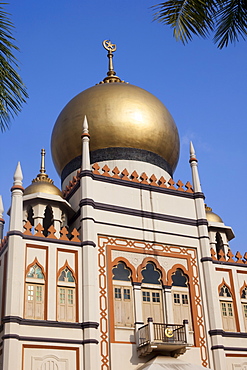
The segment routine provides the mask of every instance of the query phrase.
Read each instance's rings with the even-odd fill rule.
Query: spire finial
[[[108,52],[107,56],[109,59],[109,70],[107,74],[109,76],[115,76],[116,74],[115,70],[114,72],[113,61],[113,52],[117,51],[116,50],[116,44],[111,44],[113,43],[109,40],[104,40],[102,44],[103,44],[103,46]]]
[[[2,197],[0,194],[0,220],[3,219],[3,215],[4,209],[3,204]]]
[[[45,149],[41,149],[41,162],[40,173],[43,174],[46,172],[45,167]]]
[[[22,184],[23,176],[21,167],[20,162],[18,162],[14,175],[13,180],[14,178],[14,185],[17,185],[22,186]]]
[[[110,40],[104,40],[102,43],[103,46],[108,52],[107,56],[109,60],[109,65],[107,75],[102,82],[99,83],[106,83],[123,82],[117,75],[116,77],[116,72],[114,71],[113,62],[113,52],[115,52],[117,48],[115,43],[114,45]]]

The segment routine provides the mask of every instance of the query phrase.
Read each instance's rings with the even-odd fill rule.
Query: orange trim
[[[64,265],[58,270],[57,275],[57,283],[58,283],[58,279],[62,270],[67,267],[72,273],[73,276],[75,280],[76,301],[76,316],[75,321],[79,323],[79,303],[78,288],[79,290],[78,283],[78,250],[74,250],[68,249],[57,248],[56,259],[56,271],[58,268],[58,253],[60,252],[74,254],[74,256],[75,270],[72,269],[68,263],[67,258]],[[58,300],[57,287],[56,290],[56,317],[58,317]],[[58,288],[58,284],[57,285]]]
[[[232,354],[226,353],[225,356],[228,357],[247,357],[247,354]]]
[[[41,269],[44,276],[44,280],[46,281],[46,274],[43,267],[39,262],[37,258],[36,256],[32,263],[29,264],[26,269],[25,274],[25,279],[27,278],[27,274],[31,267],[35,265],[39,266]]]
[[[247,274],[246,268],[245,270],[238,270],[235,272],[243,274]]]
[[[167,285],[172,285],[172,276],[174,272],[178,269],[182,270],[184,274],[185,274],[188,279],[188,283],[190,282],[190,278],[188,270],[182,265],[180,264],[175,264],[169,271],[168,269],[167,276]],[[189,288],[189,283],[188,286]]]
[[[235,316],[236,320],[236,331],[239,332],[240,332],[240,325],[239,320],[238,311],[236,303],[236,297],[235,293],[234,282],[232,272],[232,270],[223,268],[216,268],[216,271],[220,271],[229,273],[230,284],[231,288],[230,290],[232,294],[232,299],[234,311]]]
[[[157,270],[159,271],[161,275],[161,279],[160,279],[163,285],[165,285],[166,281],[166,273],[164,269],[157,260],[153,257],[149,256],[149,257],[144,258],[143,262],[138,266],[137,271],[137,281],[141,283],[143,279],[141,272],[146,266],[149,262],[153,263],[156,267]]]
[[[110,236],[98,236],[99,244],[99,265],[100,275],[99,277],[102,282],[99,287],[101,293],[100,297],[100,301],[104,302],[107,295],[108,297],[109,310],[108,315],[106,315],[107,309],[106,303],[101,309],[102,319],[105,320],[104,326],[100,325],[101,333],[101,354],[103,363],[107,363],[108,359],[108,339],[110,343],[117,343],[114,338],[114,325],[110,325],[109,332],[103,328],[108,327],[108,317],[113,317],[112,294],[112,279],[108,277],[108,292],[107,294],[106,286],[103,282],[106,277],[107,266],[111,266],[111,250],[126,251],[130,253],[145,253],[148,247],[148,254],[150,254],[171,257],[178,259],[185,259],[187,262],[188,270],[187,272],[184,266],[177,264],[184,272],[185,270],[190,280],[189,291],[191,304],[194,332],[195,346],[200,348],[203,366],[207,366],[207,350],[205,344],[205,332],[203,320],[203,316],[198,316],[199,311],[203,310],[199,283],[198,269],[196,257],[196,248],[186,248],[186,253],[181,254],[181,247],[173,245],[172,247],[179,250],[176,252],[168,252],[170,247],[166,244],[145,242],[133,239],[130,240],[121,238],[117,238]],[[151,248],[153,244],[162,247],[163,251]],[[114,238],[115,245],[112,241],[109,244],[109,238]],[[146,257],[146,261],[152,261],[152,257]],[[196,293],[194,285],[197,286],[198,293]],[[154,258],[155,266],[158,261]],[[196,303],[194,297],[197,297]],[[199,306],[200,310],[198,311],[198,306]],[[103,346],[105,349],[103,352]]]

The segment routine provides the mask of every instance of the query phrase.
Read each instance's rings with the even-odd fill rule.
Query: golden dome
[[[212,208],[205,205],[206,213],[206,217],[208,222],[218,222],[223,223],[223,221],[220,216],[219,217],[216,213],[212,212]]]
[[[90,152],[107,148],[132,148],[145,150],[156,154],[164,159],[168,164],[172,173],[175,169],[178,161],[179,153],[179,138],[176,125],[171,115],[161,101],[149,92],[133,85],[119,82],[113,83],[103,83],[92,87],[82,92],[75,97],[67,104],[58,117],[53,130],[51,142],[51,146],[53,161],[58,173],[61,174],[65,166],[74,159],[81,156],[81,141],[82,125],[85,114],[87,117],[90,136]]]
[[[32,184],[27,187],[24,191],[24,195],[27,195],[41,192],[43,193],[62,196],[62,192],[53,184],[53,180],[49,178],[47,174],[45,172],[45,161],[44,159],[45,155],[45,151],[43,148],[41,151],[41,165],[40,172],[35,179],[32,180]]]
[[[27,187],[24,191],[24,195],[26,195],[40,192],[48,194],[58,195],[62,197],[62,192],[52,183],[45,181],[40,180],[36,182],[32,182],[32,184]]]

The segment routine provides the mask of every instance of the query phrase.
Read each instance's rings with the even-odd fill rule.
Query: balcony
[[[186,320],[183,321],[183,325],[169,324],[158,323],[154,323],[152,318],[148,318],[148,323],[138,329],[137,334],[137,340],[138,346],[137,348],[139,357],[145,356],[153,352],[159,352],[159,354],[170,355],[168,356],[177,357],[182,354],[186,351],[186,347],[189,347],[188,340],[188,321]]]

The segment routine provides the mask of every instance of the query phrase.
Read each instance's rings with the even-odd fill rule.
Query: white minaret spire
[[[22,220],[23,216],[23,193],[24,189],[22,185],[23,176],[21,166],[19,161],[18,163],[13,177],[14,181],[12,189],[11,187],[12,196],[10,214],[10,228],[9,226],[10,231],[13,230],[22,232],[23,230]]]
[[[83,128],[81,137],[82,139],[82,163],[81,170],[91,170],[90,163],[90,156],[89,147],[90,137],[88,127],[88,123],[86,115],[85,115],[83,123]]]
[[[0,242],[3,238],[3,230],[5,221],[4,220],[3,215],[4,209],[2,200],[2,196],[0,194]]]
[[[202,192],[199,175],[198,170],[198,162],[196,156],[194,147],[192,142],[190,142],[190,160],[189,160],[192,172],[192,176],[193,186],[195,192]]]

